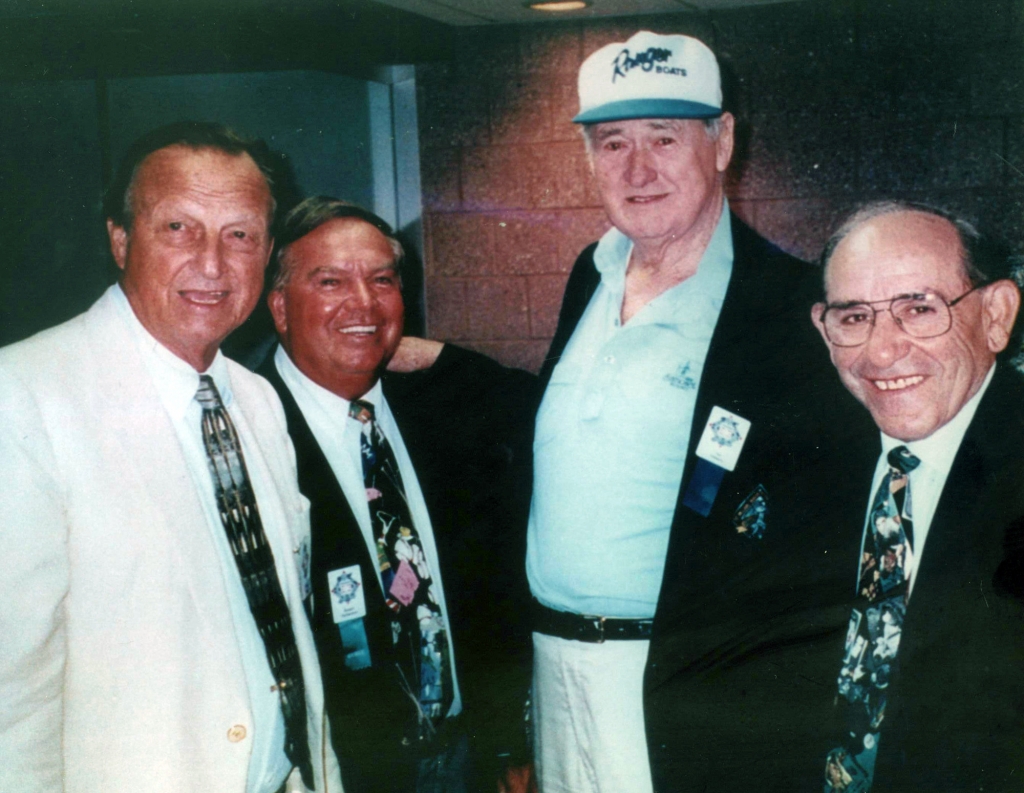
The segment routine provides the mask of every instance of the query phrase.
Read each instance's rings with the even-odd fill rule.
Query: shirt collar
[[[734,251],[733,252],[731,221],[728,202],[725,198],[719,220],[699,263],[697,273],[656,298],[660,301],[667,302],[694,293],[720,298],[724,297],[731,274]],[[632,240],[613,226],[600,240],[594,254],[594,264],[601,276],[602,283],[620,298],[624,290],[625,275],[634,246]],[[670,306],[669,313],[674,314]]]
[[[280,374],[287,383],[302,388],[306,396],[332,420],[341,423],[349,417],[349,407],[351,402],[319,385],[302,372],[293,362],[283,347],[279,344],[275,353],[274,360]],[[368,392],[359,397],[360,401],[368,402],[378,409],[382,401],[381,383],[378,379]]]
[[[137,346],[162,402],[173,419],[182,420],[194,401],[199,385],[199,372],[160,343],[139,321],[119,284],[111,288],[114,301]],[[204,373],[212,377],[225,407],[230,407],[233,397],[226,361],[219,349],[214,360]]]
[[[920,460],[922,465],[933,466],[939,469],[951,467],[967,429],[973,419],[979,404],[993,377],[995,369],[994,363],[987,374],[981,387],[951,420],[927,437],[916,441],[905,442],[881,433],[883,457],[888,455],[893,448],[904,445]]]

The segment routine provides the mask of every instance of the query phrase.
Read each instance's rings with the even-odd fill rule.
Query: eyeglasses
[[[971,293],[988,284],[979,284],[953,300],[947,301],[941,295],[928,291],[921,293],[899,295],[889,299],[827,305],[820,317],[827,338],[833,345],[841,347],[857,347],[867,342],[875,325],[876,315],[886,309],[874,307],[880,305],[886,305],[893,320],[902,331],[915,338],[930,338],[944,335],[952,326],[952,308]]]

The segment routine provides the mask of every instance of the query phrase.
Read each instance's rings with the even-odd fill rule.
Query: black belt
[[[578,614],[560,611],[549,608],[533,599],[533,631],[560,638],[593,643],[601,643],[607,640],[636,640],[651,639],[653,619],[622,619]]]

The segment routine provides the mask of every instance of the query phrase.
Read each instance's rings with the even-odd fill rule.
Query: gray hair
[[[309,197],[289,211],[282,222],[282,230],[278,237],[278,246],[276,256],[277,270],[272,280],[271,291],[282,289],[289,282],[294,264],[288,253],[291,245],[317,228],[334,219],[350,219],[368,223],[384,235],[394,255],[394,267],[398,272],[404,259],[404,250],[389,224],[377,215],[352,203],[327,196]]]

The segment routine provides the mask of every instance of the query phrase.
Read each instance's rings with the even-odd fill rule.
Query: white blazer
[[[62,325],[0,350],[0,791],[245,793],[251,747],[252,714],[221,569],[177,436],[109,292],[87,312]],[[309,534],[308,503],[297,489],[294,455],[278,398],[265,381],[229,361],[235,423],[246,444],[246,464],[273,487],[258,502],[293,621],[305,681],[316,790],[332,793],[342,790],[336,762],[325,733],[322,682],[312,635],[301,603],[302,547]]]

